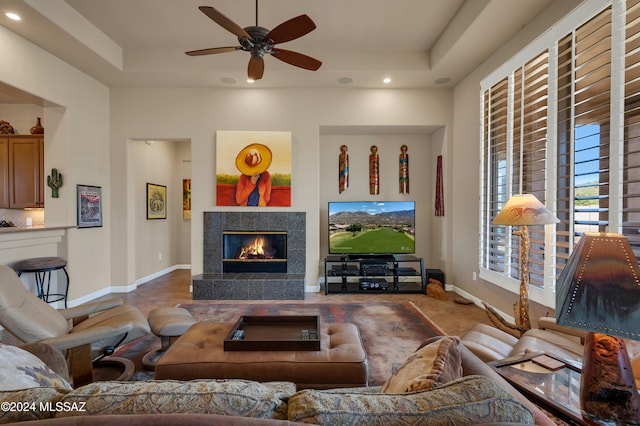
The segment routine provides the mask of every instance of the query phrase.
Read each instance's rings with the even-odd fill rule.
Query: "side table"
[[[557,358],[541,353],[533,353],[522,357],[505,359],[488,363],[491,367],[515,387],[535,402],[547,409],[553,414],[572,425],[587,425],[588,423],[583,419],[580,406],[580,394],[581,370],[575,366]],[[546,360],[559,361],[558,365],[551,369],[541,365]]]

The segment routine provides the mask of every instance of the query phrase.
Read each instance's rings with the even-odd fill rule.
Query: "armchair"
[[[74,387],[91,382],[93,362],[111,354],[115,347],[149,333],[149,325],[143,314],[132,305],[123,305],[120,299],[112,299],[90,303],[72,308],[56,310],[27,290],[14,271],[5,265],[0,265],[0,325],[24,343],[40,342],[49,344],[59,350],[67,352],[67,360]],[[130,369],[134,366],[131,361],[111,357],[104,360],[111,363],[120,362]]]
[[[537,323],[539,328],[533,328],[527,331],[519,338],[497,328],[478,323],[461,337],[462,343],[483,361],[488,362],[514,357],[520,357],[532,352],[544,352],[557,357],[579,368],[582,367],[584,349],[583,345],[586,334],[584,330],[558,325],[554,317],[539,317]],[[636,383],[640,388],[640,341],[627,340],[626,343]]]

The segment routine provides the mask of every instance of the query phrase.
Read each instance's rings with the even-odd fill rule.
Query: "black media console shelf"
[[[409,255],[366,255],[362,256],[356,255],[332,255],[325,258],[325,294],[336,293],[422,293],[426,293],[426,284],[423,259]]]

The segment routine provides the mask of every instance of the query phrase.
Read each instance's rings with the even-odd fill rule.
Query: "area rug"
[[[391,374],[393,370],[412,354],[423,341],[436,335],[442,334],[441,330],[422,313],[410,303],[372,303],[350,304],[215,304],[199,303],[179,305],[191,313],[197,321],[230,323],[230,328],[241,315],[319,315],[323,323],[351,323],[358,326],[368,358],[368,376],[369,386],[382,385]],[[140,361],[145,353],[152,349],[160,346],[158,338],[151,334],[124,345],[116,351],[116,356],[131,359],[136,365],[135,381],[153,378],[153,373],[145,370]]]

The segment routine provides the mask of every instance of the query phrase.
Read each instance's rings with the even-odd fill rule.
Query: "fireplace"
[[[284,212],[244,211],[226,212],[203,212],[203,274],[193,276],[193,300],[305,300],[306,240],[306,217],[304,212]],[[267,254],[247,254],[242,257],[252,257],[251,262],[241,259],[235,259],[240,246],[256,246],[265,244],[278,246],[277,250],[271,247],[266,250]],[[247,269],[265,266],[283,268],[283,272],[258,272]],[[223,247],[225,239],[239,240],[234,248],[226,251]],[[267,243],[257,244],[244,242],[245,238],[255,239],[258,233]],[[238,268],[238,272],[228,272],[229,268]]]
[[[223,231],[223,272],[262,272],[273,273],[278,272],[287,273],[287,231]]]

